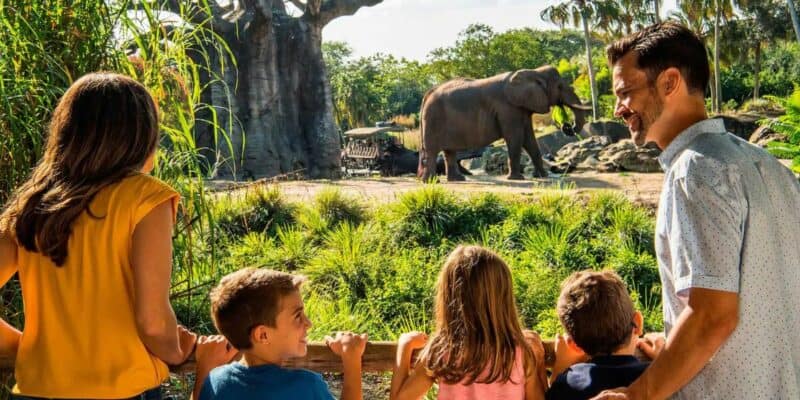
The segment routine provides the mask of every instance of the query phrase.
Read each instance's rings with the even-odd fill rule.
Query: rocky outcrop
[[[543,156],[549,154],[554,156],[561,148],[567,144],[575,142],[580,139],[575,136],[569,136],[565,134],[560,130],[556,130],[551,133],[537,137],[537,142]]]
[[[616,143],[611,143],[611,139],[606,136],[595,136],[566,146],[557,154],[555,162],[551,168],[555,172],[567,172],[575,169],[582,170],[596,170],[602,172],[630,171],[635,172],[656,172],[661,170],[657,158],[661,151],[654,144],[650,143],[642,147],[638,147],[629,139],[624,139]]]
[[[728,115],[719,115],[712,118],[722,119],[724,123],[726,130],[743,139],[744,140],[748,140],[751,136],[759,127],[758,121],[765,117],[761,115],[752,113],[738,113],[740,114]]]
[[[660,172],[661,168],[657,158],[661,151],[654,143],[648,143],[644,146],[640,147],[635,145],[631,139],[626,139],[611,145],[602,150],[599,155],[599,165],[595,168],[601,172],[631,171],[634,172]]]
[[[620,142],[618,141],[631,138],[630,131],[627,126],[615,121],[597,121],[595,122],[586,123],[583,127],[580,133],[583,137],[592,136],[605,136],[609,137],[612,143]]]
[[[786,136],[773,130],[767,125],[763,125],[756,129],[753,133],[749,138],[749,142],[757,145],[761,147],[765,147],[769,142],[776,141],[786,141]]]

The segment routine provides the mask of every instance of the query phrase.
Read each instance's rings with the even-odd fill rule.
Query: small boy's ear
[[[268,343],[267,327],[264,325],[258,325],[252,329],[250,333],[250,339],[252,343],[260,343],[264,344]]]
[[[634,334],[636,337],[640,337],[643,333],[643,316],[640,311],[636,311],[633,318],[634,328]]]
[[[566,340],[566,342],[572,352],[578,354],[584,355],[586,354],[584,350],[572,339],[570,335],[566,334],[564,336]]]

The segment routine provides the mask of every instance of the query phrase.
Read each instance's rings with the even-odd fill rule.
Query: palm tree
[[[573,26],[577,27],[582,26],[584,35],[587,58],[587,63],[591,90],[593,113],[593,118],[597,119],[599,114],[598,107],[598,95],[592,59],[591,42],[591,35],[589,29],[589,25],[590,21],[595,22],[602,28],[608,29],[613,19],[609,17],[615,8],[612,0],[567,0],[562,3],[551,6],[543,10],[540,15],[543,20],[548,21],[560,26],[563,29],[565,25],[571,22]]]
[[[798,42],[800,42],[800,18],[798,18],[797,10],[796,9],[793,0],[787,0],[788,5],[792,19],[793,24],[794,28],[797,38]]]
[[[760,84],[759,77],[761,68],[762,48],[763,44],[769,42],[772,38],[785,36],[788,32],[788,17],[785,10],[780,4],[783,0],[737,0],[736,5],[741,11],[745,18],[729,24],[731,29],[726,30],[726,35],[733,36],[724,41],[728,43],[728,51],[742,55],[747,55],[750,49],[753,49],[754,63],[754,79],[753,100],[759,98]]]
[[[657,23],[661,22],[660,15],[660,4],[662,0],[653,0],[654,10],[654,22]]]
[[[713,84],[711,92],[712,96],[712,110],[717,113],[720,113],[721,99],[720,69],[719,56],[720,27],[722,22],[733,18],[733,6],[730,0],[680,0],[678,3],[681,16],[688,22],[687,26],[694,31],[702,38],[707,38],[709,30],[713,29],[714,44],[713,55],[714,53]],[[706,22],[713,16],[713,26],[709,27]]]
[[[650,23],[652,23],[651,16],[648,10],[648,6],[649,0],[616,0],[613,7],[608,7],[604,10],[606,15],[613,20],[612,24],[613,28],[612,32],[614,36],[630,35],[635,30],[639,30]]]

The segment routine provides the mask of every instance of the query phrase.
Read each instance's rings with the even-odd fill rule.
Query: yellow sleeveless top
[[[126,398],[160,385],[168,376],[167,365],[148,352],[138,335],[134,310],[134,285],[131,258],[132,235],[136,226],[152,209],[166,201],[173,201],[173,209],[177,209],[178,194],[168,185],[149,175],[137,174],[105,188],[98,193],[89,207],[94,217],[85,212],[73,222],[66,261],[62,267],[56,267],[47,257],[18,248],[18,267],[24,305],[25,324],[15,365],[16,384],[12,393],[36,397],[114,399]]]

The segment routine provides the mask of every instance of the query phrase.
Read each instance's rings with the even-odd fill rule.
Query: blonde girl
[[[0,349],[5,355],[16,356],[14,397],[23,398],[160,399],[160,385],[168,376],[167,364],[181,364],[191,352],[197,336],[179,327],[169,301],[171,262],[171,237],[178,198],[176,191],[150,175],[159,138],[157,107],[145,87],[128,77],[109,73],[93,73],[80,78],[66,91],[53,113],[44,154],[28,180],[18,188],[0,216],[0,282],[5,283],[18,271],[25,311],[25,330],[21,333],[3,321],[0,325]]]
[[[503,260],[494,252],[478,246],[458,246],[448,257],[438,277],[435,301],[435,330],[430,339],[420,332],[406,333],[400,337],[390,396],[392,400],[421,398],[434,383],[438,383],[438,399],[481,400],[489,399],[524,400],[543,399],[546,387],[543,364],[543,350],[537,336],[523,334],[516,308],[510,270]],[[413,350],[423,348],[415,367],[410,371]]]

